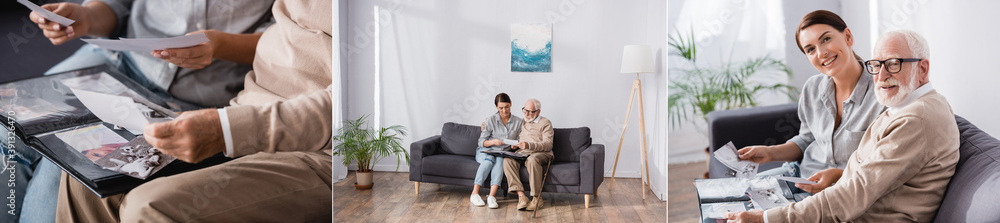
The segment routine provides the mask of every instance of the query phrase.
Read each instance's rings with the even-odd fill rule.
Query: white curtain
[[[342,75],[341,64],[340,35],[339,35],[341,27],[339,22],[340,18],[339,14],[340,10],[340,5],[338,0],[338,4],[333,4],[332,14],[333,12],[333,31],[338,33],[333,35],[333,47],[332,52],[334,52],[332,56],[332,86],[340,86],[333,90],[332,98],[333,102],[332,121],[334,130],[338,129],[342,124],[344,110],[342,103],[342,93],[341,89],[344,87],[341,82]],[[333,157],[333,181],[338,182],[346,178],[348,168],[342,164],[343,160],[343,157],[338,155]]]
[[[776,0],[760,1],[684,1],[680,13],[675,21],[668,21],[674,26],[668,31],[671,36],[682,34],[688,39],[693,32],[697,48],[697,63],[702,67],[710,66],[714,67],[729,63],[739,64],[749,59],[767,55],[778,60],[785,60],[785,40],[784,15],[781,1]],[[708,144],[704,122],[697,118],[692,118],[699,121],[693,124],[685,122],[678,128],[671,128],[668,134],[668,163],[681,163],[701,161],[707,158],[704,151]],[[670,78],[680,78],[678,70],[692,67],[690,63],[676,56],[670,56]],[[758,95],[758,105],[768,105],[788,103],[787,97],[772,93]],[[780,75],[755,75],[760,83],[788,83],[788,77]]]

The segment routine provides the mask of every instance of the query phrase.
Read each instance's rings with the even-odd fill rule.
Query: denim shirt
[[[842,120],[838,129],[834,129],[837,109],[834,83],[831,77],[824,74],[818,74],[810,77],[804,85],[801,97],[798,103],[798,115],[801,121],[799,134],[788,141],[796,144],[802,151],[803,156],[800,165],[801,177],[807,178],[822,170],[830,168],[846,168],[847,164],[852,153],[857,149],[861,139],[869,126],[874,120],[885,108],[876,99],[874,82],[871,74],[863,69],[862,73],[851,95],[843,104]]]
[[[482,147],[484,141],[494,139],[504,139],[517,140],[520,132],[521,131],[522,119],[516,116],[511,115],[506,125],[504,125],[499,113],[495,113],[488,118],[485,123],[485,130],[481,132],[478,142],[478,147]],[[502,144],[488,147],[490,149],[504,149],[509,148],[509,145]]]

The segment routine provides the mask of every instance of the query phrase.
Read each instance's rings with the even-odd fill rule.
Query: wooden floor
[[[354,188],[355,174],[352,170],[345,180],[334,184],[334,222],[341,222],[666,222],[666,202],[660,201],[649,191],[644,201],[641,196],[640,189],[641,180],[636,178],[616,178],[612,192],[607,187],[611,179],[607,177],[599,188],[596,196],[591,196],[590,208],[584,208],[584,195],[556,193],[542,193],[544,204],[537,214],[537,218],[532,218],[530,211],[516,211],[517,194],[510,194],[506,197],[498,190],[497,197],[500,208],[496,209],[472,206],[469,199],[473,187],[421,183],[419,196],[415,194],[413,182],[409,181],[409,173],[379,172],[374,173],[374,187],[370,190],[359,190]],[[480,193],[485,201],[489,188],[484,188]]]
[[[694,179],[699,178],[703,178],[708,169],[706,161],[684,164],[674,164],[668,165],[668,190],[669,216],[670,222],[698,222],[700,216],[694,184]]]

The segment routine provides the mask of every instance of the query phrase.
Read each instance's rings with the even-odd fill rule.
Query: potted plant
[[[675,128],[686,122],[691,122],[699,133],[707,137],[707,114],[713,111],[757,106],[757,95],[765,91],[784,93],[794,102],[797,98],[798,92],[797,88],[783,83],[767,84],[751,81],[753,76],[768,72],[775,73],[782,73],[788,77],[792,77],[792,71],[784,62],[765,56],[750,59],[741,63],[724,62],[716,66],[701,66],[697,61],[697,48],[692,30],[687,37],[677,32],[669,37],[668,43],[671,48],[670,55],[683,58],[679,67],[689,68],[671,68],[678,73],[671,72],[670,76],[668,104],[668,114],[671,127]],[[706,156],[711,156],[711,148],[705,147]],[[708,172],[703,176],[708,177]]]
[[[406,128],[399,125],[395,125],[388,127],[383,127],[376,130],[368,125],[367,121],[368,115],[365,115],[355,120],[350,120],[344,121],[344,125],[338,129],[337,134],[332,140],[339,142],[334,149],[333,155],[343,155],[344,159],[343,164],[346,166],[350,165],[352,161],[356,161],[358,169],[356,173],[357,177],[355,186],[359,189],[370,189],[373,185],[373,166],[383,158],[392,155],[396,155],[397,159],[397,171],[402,157],[409,164],[409,158],[408,154],[404,149],[400,137],[406,135]]]
[[[764,91],[784,93],[794,102],[798,94],[797,88],[783,83],[768,84],[751,81],[753,76],[765,73],[782,73],[790,78],[792,74],[791,70],[784,62],[765,56],[750,59],[739,64],[728,62],[713,67],[700,66],[697,62],[697,49],[692,31],[688,38],[681,34],[671,35],[668,41],[671,48],[670,56],[680,56],[688,68],[682,68],[672,69],[683,75],[674,75],[670,77],[668,105],[669,117],[672,127],[676,127],[685,122],[694,122],[696,117],[702,121],[706,121],[706,115],[712,111],[757,106],[756,96]]]

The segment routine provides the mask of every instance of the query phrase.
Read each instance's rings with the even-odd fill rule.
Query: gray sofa
[[[936,217],[935,222],[1000,222],[1000,192],[1000,141],[979,129],[967,120],[956,115],[956,120],[960,134],[960,157],[955,174],[950,183]],[[797,134],[800,123],[797,115],[796,104],[779,105],[708,113],[708,123],[710,147],[713,151],[731,140],[737,148],[749,145],[771,145],[783,143]],[[713,157],[710,161],[710,178],[733,176],[724,165]],[[780,162],[772,162],[761,166],[760,171],[780,166]]]
[[[474,159],[478,138],[481,132],[480,126],[458,124],[449,122],[444,124],[441,134],[412,143],[410,153],[410,180],[415,182],[415,189],[418,194],[420,182],[465,186],[472,186],[476,171],[479,165]],[[578,128],[554,128],[553,151],[555,158],[543,188],[543,192],[585,194],[585,204],[589,207],[589,199],[603,181],[604,165],[604,144],[591,144],[590,129],[586,127]],[[523,185],[529,187],[526,169],[522,168],[520,172]],[[506,178],[501,185],[503,192],[507,187]]]

